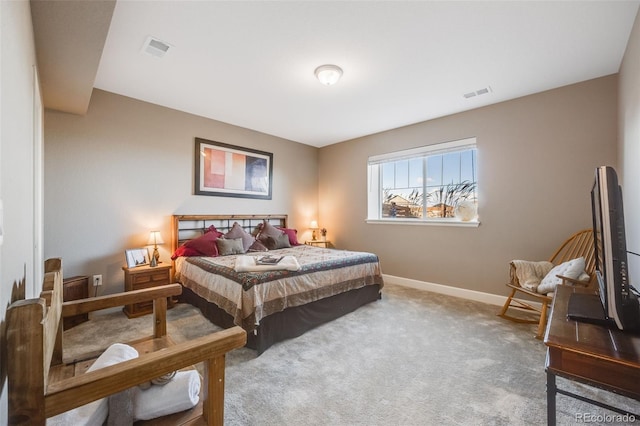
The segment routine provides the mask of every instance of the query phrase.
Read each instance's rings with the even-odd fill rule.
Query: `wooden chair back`
[[[122,391],[168,373],[202,362],[204,366],[204,384],[200,393],[205,395],[195,416],[200,416],[208,424],[223,425],[225,354],[229,351],[244,346],[246,342],[246,332],[238,326],[177,345],[166,335],[166,316],[167,298],[181,294],[181,285],[173,284],[119,294],[63,303],[62,294],[62,259],[51,259],[46,261],[43,288],[40,298],[16,301],[9,306],[6,313],[8,380],[8,425],[45,425],[47,418]],[[154,336],[136,342],[144,348],[138,358],[77,376],[59,371],[71,371],[63,364],[62,349],[62,317],[139,302],[153,299],[154,311],[152,317],[154,324]]]
[[[585,272],[592,277],[595,271],[594,235],[592,229],[586,229],[577,232],[567,239],[553,254],[549,259],[555,266],[565,262],[576,258],[583,257],[585,260]]]

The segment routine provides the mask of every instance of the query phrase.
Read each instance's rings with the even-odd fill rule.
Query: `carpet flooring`
[[[258,357],[255,351],[245,348],[227,354],[225,413],[225,425],[517,425],[546,424],[545,345],[533,338],[534,326],[513,323],[496,317],[497,307],[490,305],[386,283],[383,298],[341,318],[318,327],[297,338],[276,344]],[[130,341],[151,333],[149,316],[128,320],[121,311],[93,314],[91,320],[64,332],[65,358],[74,358],[77,354],[97,349],[118,341]],[[198,310],[187,304],[179,304],[168,312],[168,333],[179,343],[220,329],[201,316]],[[615,413],[558,394],[557,401],[557,420],[560,425],[582,424],[586,415],[592,424],[629,424],[615,421]],[[640,411],[639,402],[558,378],[559,387],[635,412]]]

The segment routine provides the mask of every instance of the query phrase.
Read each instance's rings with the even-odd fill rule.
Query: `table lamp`
[[[154,247],[153,254],[151,260],[151,267],[157,266],[159,262],[159,257],[158,244],[164,244],[160,231],[151,231],[149,236],[148,245],[153,245]]]
[[[312,229],[312,241],[316,241],[317,236],[316,235],[316,230],[319,228],[318,223],[316,220],[312,220],[310,225],[310,229]]]

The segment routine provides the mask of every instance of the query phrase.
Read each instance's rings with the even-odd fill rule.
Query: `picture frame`
[[[132,268],[149,265],[149,253],[147,248],[136,248],[134,249],[129,249],[125,250],[125,256],[128,268]]]
[[[195,160],[194,195],[202,195],[272,200],[273,153],[256,150],[195,137]]]

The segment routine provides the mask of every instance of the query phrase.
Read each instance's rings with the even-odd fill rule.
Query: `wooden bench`
[[[41,298],[16,301],[9,306],[6,314],[8,378],[8,420],[10,425],[45,425],[47,418],[67,411],[138,385],[165,374],[203,362],[204,374],[200,397],[201,403],[187,414],[174,415],[171,424],[199,424],[222,425],[224,418],[224,382],[225,354],[246,344],[246,333],[238,326],[177,345],[167,336],[166,319],[167,298],[179,295],[183,288],[178,284],[174,284],[101,297],[66,302],[62,302],[63,280],[62,259],[50,259],[45,262],[45,274]],[[64,365],[62,353],[63,344],[62,319],[61,318],[153,299],[153,336],[130,343],[141,354],[138,358],[83,374],[73,365]]]

